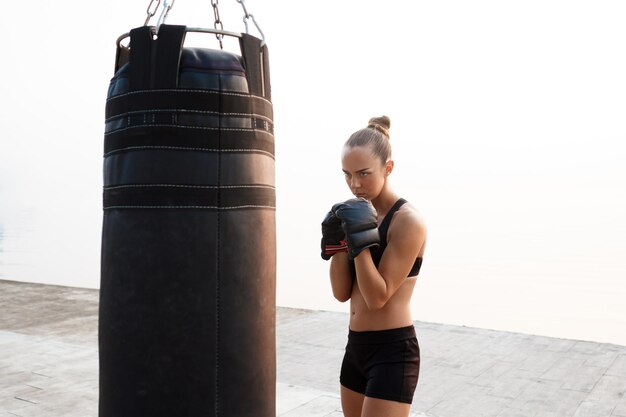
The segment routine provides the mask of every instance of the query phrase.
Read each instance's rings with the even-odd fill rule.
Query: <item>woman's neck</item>
[[[399,197],[386,183],[379,195],[374,199],[371,202],[378,214],[380,218],[384,217],[398,199]]]

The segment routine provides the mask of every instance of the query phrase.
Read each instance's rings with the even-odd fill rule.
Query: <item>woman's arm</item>
[[[396,218],[389,229],[387,237],[387,245],[377,269],[372,259],[369,249],[364,250],[355,259],[356,274],[360,290],[369,309],[373,310],[383,308],[388,301],[405,281],[425,241],[426,231],[423,223],[416,213],[409,210],[395,214]]]
[[[331,284],[334,297],[341,302],[345,302],[351,298],[353,279],[351,275],[350,270],[347,252],[340,252],[332,256],[329,273],[330,273]]]

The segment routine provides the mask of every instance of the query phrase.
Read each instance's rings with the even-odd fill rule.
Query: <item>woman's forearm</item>
[[[366,249],[355,258],[355,265],[357,278],[360,291],[369,309],[374,310],[382,308],[388,300],[387,293],[387,284],[383,277],[381,276],[372,259],[369,249]]]
[[[346,252],[336,253],[331,259],[330,268],[330,273],[331,285],[334,297],[340,302],[344,302],[350,299],[352,290],[353,279],[350,272],[348,257]]]

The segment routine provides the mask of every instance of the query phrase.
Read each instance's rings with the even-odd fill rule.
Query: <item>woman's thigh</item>
[[[406,417],[409,416],[411,404],[392,401],[369,397],[365,397],[363,404],[362,413],[359,417]]]
[[[351,390],[341,385],[340,387],[341,401],[344,417],[361,417],[362,410],[364,401],[364,395]]]

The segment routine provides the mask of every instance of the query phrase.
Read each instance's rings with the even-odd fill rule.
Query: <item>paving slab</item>
[[[412,417],[626,417],[626,347],[616,345],[416,321],[415,325],[422,357],[419,381],[411,409]],[[6,281],[0,280],[0,417],[16,416],[23,417],[97,417],[98,389],[98,365],[97,332],[99,294],[98,290]],[[278,307],[276,312],[277,380],[277,417],[342,417],[338,377],[348,333],[348,315],[344,313],[306,310]]]

